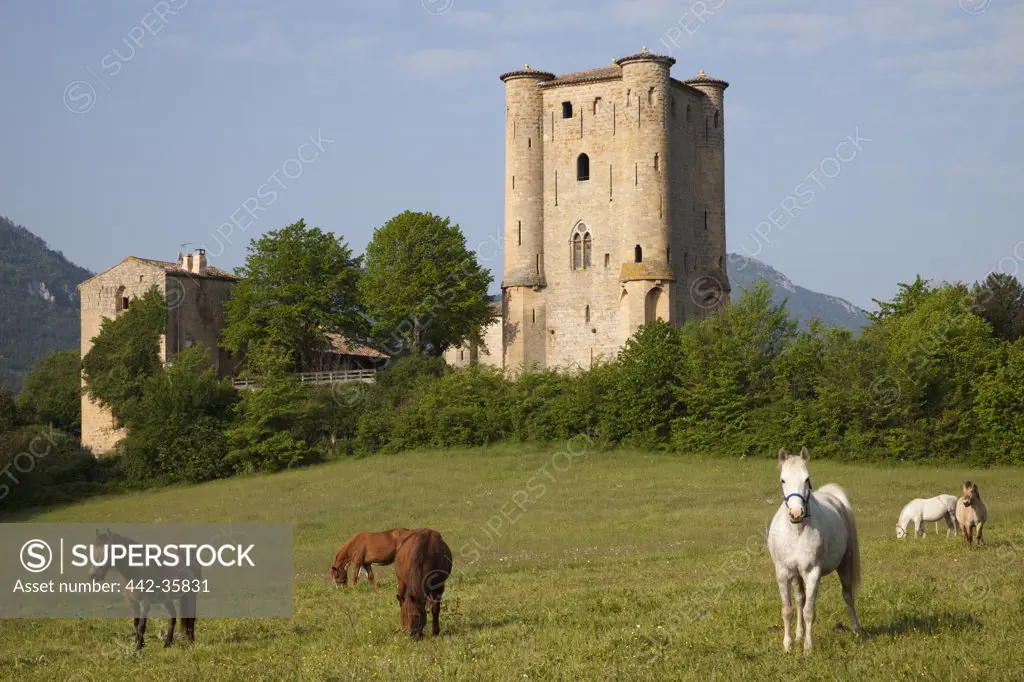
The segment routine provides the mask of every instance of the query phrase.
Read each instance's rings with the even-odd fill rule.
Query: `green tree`
[[[314,367],[328,345],[327,334],[340,333],[353,340],[364,337],[364,317],[358,298],[357,283],[360,277],[360,261],[342,239],[316,228],[307,227],[303,219],[283,229],[269,232],[249,245],[246,263],[237,272],[244,279],[235,285],[227,305],[227,324],[223,334],[223,344],[229,351],[244,352],[257,345],[268,345],[287,353],[295,370]]]
[[[128,435],[124,442],[125,464],[129,476],[136,480],[152,480],[180,482],[198,482],[223,476],[232,471],[226,457],[227,441],[224,432],[232,414],[231,409],[236,399],[235,391],[225,382],[218,379],[209,359],[209,350],[200,344],[183,350],[176,355],[174,363],[148,378],[138,401],[134,402],[127,415]]]
[[[892,301],[882,301],[873,297],[872,301],[879,306],[878,312],[869,312],[868,317],[873,322],[878,322],[890,317],[905,315],[913,311],[916,307],[932,289],[928,281],[917,275],[914,282],[910,284],[898,283],[899,291]]]
[[[4,433],[15,429],[21,425],[22,419],[22,411],[19,407],[16,396],[10,388],[6,386],[0,386],[0,433]]]
[[[641,446],[659,446],[665,444],[670,436],[672,420],[684,411],[683,394],[680,383],[683,372],[684,356],[682,327],[658,320],[644,325],[628,340],[618,355],[619,370],[614,392],[608,399],[615,407],[616,418],[612,420],[615,440],[630,440]]]
[[[315,455],[306,435],[314,431],[308,423],[309,408],[308,395],[303,386],[291,371],[292,361],[287,351],[267,345],[249,347],[249,374],[258,382],[258,386],[245,392],[235,409],[236,420],[226,433],[230,449],[229,460],[235,470],[241,472],[268,472],[300,465],[311,461]]]
[[[49,353],[38,360],[27,375],[19,401],[24,409],[37,423],[50,423],[65,431],[76,431],[80,429],[81,415],[81,360],[79,351],[72,349]]]
[[[1020,464],[1022,460],[1020,445],[1024,440],[1024,338],[1007,347],[1005,361],[992,371],[981,377],[977,385],[977,396],[974,409],[977,420],[979,440],[984,443],[990,459],[1000,463]]]
[[[775,395],[775,362],[788,348],[796,334],[796,322],[787,315],[785,303],[773,304],[771,287],[761,279],[729,305],[707,318],[685,327],[680,401],[688,410],[673,422],[673,439],[679,449],[704,451],[721,447],[731,439],[735,441],[750,434],[749,419],[752,410],[767,405]]]
[[[1011,343],[1024,336],[1024,287],[1015,276],[1005,273],[990,273],[982,283],[975,283],[972,292],[975,313],[987,321],[992,327],[994,335]]]
[[[104,319],[91,349],[82,361],[88,394],[102,405],[109,407],[115,417],[122,421],[134,403],[141,398],[144,386],[150,377],[158,373],[162,366],[159,356],[159,337],[166,332],[166,308],[164,298],[155,285],[140,298],[132,301],[130,307],[118,317]]]
[[[429,213],[405,211],[375,230],[373,238],[367,248],[364,275],[360,282],[360,291],[372,324],[371,335],[377,345],[390,355],[396,355],[405,350],[440,355],[448,348],[471,339],[481,341],[481,328],[493,320],[494,314],[486,292],[493,276],[479,265],[475,255],[466,248],[465,239],[458,225]]]

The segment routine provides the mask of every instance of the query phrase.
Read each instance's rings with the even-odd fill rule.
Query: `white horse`
[[[796,639],[804,635],[804,652],[809,653],[812,647],[812,630],[819,584],[822,577],[837,571],[854,632],[860,632],[861,628],[855,609],[854,599],[860,583],[861,571],[857,530],[852,508],[844,492],[838,485],[828,484],[813,493],[807,463],[809,452],[803,447],[799,456],[791,456],[782,448],[779,453],[783,502],[773,519],[768,536],[768,548],[774,564],[781,597],[784,628],[783,648],[788,652],[793,648],[790,627],[792,608],[790,586],[794,590],[797,603]]]
[[[936,522],[936,532],[938,532],[938,520],[945,520],[947,527],[946,537],[949,538],[951,531],[955,536],[959,531],[959,524],[956,518],[956,510],[957,498],[953,495],[943,494],[932,498],[924,499],[920,498],[912,500],[904,507],[900,514],[896,530],[896,538],[904,538],[907,534],[907,525],[913,522],[915,539],[919,534],[923,537],[925,533],[925,522]]]

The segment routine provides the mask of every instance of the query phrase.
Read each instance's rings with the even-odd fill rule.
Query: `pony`
[[[432,636],[439,636],[439,616],[442,596],[453,565],[451,550],[437,531],[432,529],[418,529],[399,547],[395,564],[395,570],[398,581],[397,599],[400,605],[400,622],[402,630],[414,639],[420,639],[426,623],[426,603],[430,602],[432,618]]]
[[[919,498],[911,500],[903,509],[900,514],[896,529],[896,535],[897,539],[906,537],[907,533],[906,528],[912,521],[914,525],[914,536],[925,535],[925,522],[936,522],[936,532],[938,532],[938,520],[945,520],[947,528],[946,537],[948,538],[951,532],[955,535],[959,533],[959,524],[956,519],[956,508],[957,498],[953,495],[942,494],[932,498],[925,499]]]
[[[337,553],[329,572],[337,587],[346,587],[348,580],[348,567],[351,562],[354,567],[352,586],[357,584],[360,570],[364,571],[374,588],[378,587],[370,565],[374,564],[385,566],[394,563],[398,546],[414,531],[404,528],[394,528],[385,531],[377,532],[360,531],[345,543]]]
[[[150,607],[154,603],[163,605],[169,615],[169,623],[164,643],[164,648],[170,647],[173,642],[177,615],[174,604],[176,599],[179,603],[181,616],[180,626],[189,642],[195,642],[196,592],[164,592],[161,588],[164,582],[183,579],[196,580],[201,579],[201,566],[185,567],[179,557],[179,567],[145,567],[131,566],[127,562],[116,563],[112,566],[128,583],[123,591],[124,597],[132,612],[136,639],[136,651],[144,648],[144,638]],[[103,547],[103,563],[94,563],[88,574],[92,581],[102,581],[111,567],[110,546],[138,545],[136,541],[108,530],[101,534],[97,528],[95,538],[90,547],[90,557],[97,557],[96,547]],[[132,583],[146,583],[146,588],[137,590],[127,588]]]
[[[956,516],[963,533],[963,543],[970,546],[973,542],[973,535],[975,528],[977,531],[977,541],[979,545],[986,544],[983,538],[983,527],[987,520],[987,507],[982,501],[978,486],[968,479],[963,486],[963,496],[957,501]]]
[[[812,630],[820,579],[834,571],[838,573],[853,629],[859,633],[861,628],[855,609],[855,596],[860,586],[861,572],[858,535],[853,510],[844,491],[837,484],[826,484],[813,493],[807,464],[809,454],[805,446],[797,456],[790,456],[784,448],[780,449],[778,457],[781,475],[782,503],[772,521],[768,536],[768,548],[774,564],[782,602],[782,615],[784,628],[783,647],[786,652],[791,651],[793,642],[790,629],[792,607],[790,587],[794,590],[797,604],[796,623],[796,639],[804,637],[804,654],[812,650]]]

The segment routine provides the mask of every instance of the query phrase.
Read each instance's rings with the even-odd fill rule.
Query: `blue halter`
[[[788,505],[788,499],[795,497],[801,500],[803,503],[805,511],[804,515],[805,519],[810,517],[810,500],[812,492],[811,480],[808,477],[807,486],[807,495],[802,495],[801,493],[795,492],[783,496],[783,503]]]

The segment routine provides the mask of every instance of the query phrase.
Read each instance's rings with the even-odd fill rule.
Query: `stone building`
[[[464,367],[476,364],[484,364],[502,367],[502,329],[501,318],[503,307],[501,300],[492,304],[493,313],[497,321],[493,324],[486,326],[483,331],[483,345],[470,341],[458,347],[448,349],[444,354],[444,358],[448,364],[454,367]]]
[[[219,377],[236,376],[243,359],[219,347],[221,334],[226,321],[225,304],[238,277],[208,265],[205,250],[199,249],[192,253],[180,254],[177,263],[130,257],[98,275],[78,285],[81,309],[81,357],[88,353],[104,319],[117,317],[130,307],[133,300],[142,296],[155,284],[166,300],[167,333],[159,339],[159,356],[162,363],[171,363],[180,350],[201,342],[210,352],[210,360]],[[109,453],[126,434],[108,409],[100,406],[82,393],[82,443],[97,455]],[[387,359],[386,355],[352,342],[337,334],[327,334],[330,347],[308,371],[318,371],[379,368]]]
[[[559,76],[527,66],[500,76],[506,87],[505,135],[506,141],[502,349],[500,365],[511,370],[526,365],[587,368],[599,359],[611,359],[642,324],[657,318],[678,324],[706,315],[726,302],[730,287],[725,273],[724,92],[728,84],[701,73],[681,82],[669,74],[675,59],[644,51],[618,59],[608,66]]]
[[[219,376],[229,376],[235,373],[236,362],[232,355],[219,347],[220,332],[224,325],[224,305],[238,277],[208,265],[205,251],[200,249],[193,253],[180,254],[178,263],[129,257],[102,273],[79,284],[81,312],[81,353],[84,358],[92,346],[92,340],[99,333],[103,318],[115,318],[129,308],[133,299],[141,297],[155,284],[167,302],[167,332],[160,340],[160,360],[165,363],[171,362],[180,350],[201,342],[210,350],[210,359]],[[108,453],[125,434],[109,410],[98,405],[83,393],[82,400],[82,443],[98,455]]]

